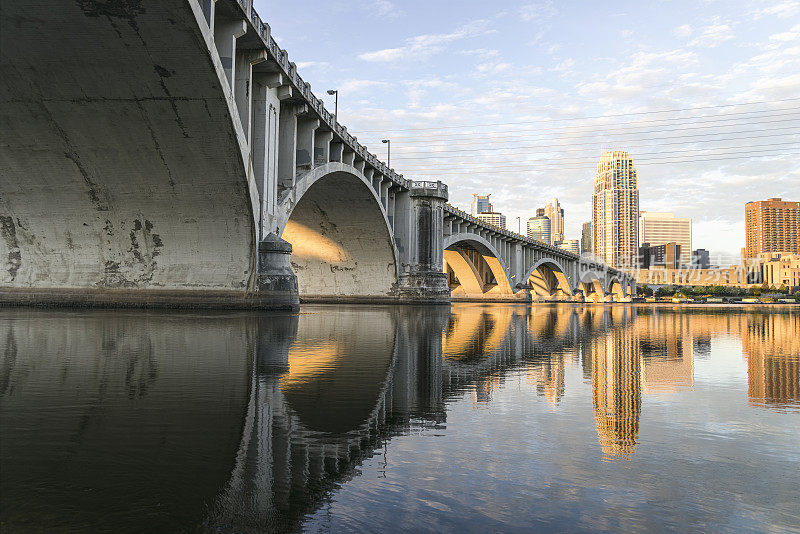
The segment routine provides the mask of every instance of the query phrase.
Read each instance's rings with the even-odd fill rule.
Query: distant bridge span
[[[157,306],[296,307],[299,298],[442,302],[453,298],[567,299],[623,297],[635,284],[627,275],[474,219],[447,204],[447,186],[438,181],[410,181],[389,168],[347,131],[312,93],[248,0],[149,0],[119,2],[8,2],[0,14],[0,163],[0,303]]]

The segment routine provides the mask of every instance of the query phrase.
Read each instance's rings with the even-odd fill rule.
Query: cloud
[[[348,80],[338,85],[339,90],[344,93],[356,93],[365,91],[376,87],[380,87],[388,85],[387,82],[374,80],[356,79],[354,80]]]
[[[465,55],[473,55],[479,58],[483,59],[487,59],[494,58],[499,56],[499,51],[495,49],[491,49],[479,48],[480,49],[463,50],[458,53]]]
[[[791,42],[797,41],[800,42],[800,25],[796,25],[789,31],[771,35],[769,37],[770,41]]]
[[[714,48],[727,41],[735,38],[732,26],[727,23],[721,23],[717,16],[711,25],[701,28],[699,36],[690,42],[687,46],[711,48]]]
[[[308,61],[305,62],[297,62],[296,65],[298,69],[305,69],[317,67],[324,67],[329,65],[326,62]]]
[[[692,28],[690,24],[685,24],[674,28],[672,32],[674,36],[681,38],[686,38],[690,36],[692,32]]]
[[[401,13],[398,7],[392,2],[388,0],[371,0],[368,4],[371,8],[372,12],[378,17],[383,19],[390,20],[396,19]]]
[[[406,39],[406,45],[402,47],[384,49],[376,51],[363,53],[358,56],[361,60],[372,62],[391,62],[396,61],[405,56],[410,56],[418,58],[442,51],[448,43],[487,34],[492,32],[488,27],[488,21],[484,19],[479,19],[464,25],[449,33],[435,34],[423,34]]]
[[[546,1],[536,2],[524,5],[520,8],[519,13],[521,20],[525,21],[542,20],[550,18],[556,15],[557,11],[552,0],[544,0]]]
[[[407,50],[403,48],[389,48],[371,52],[363,53],[358,56],[361,60],[372,62],[393,62],[403,57]]]
[[[514,66],[510,63],[485,63],[477,65],[477,71],[484,73],[491,73],[495,74],[503,72],[510,70]]]
[[[551,70],[558,72],[567,72],[571,71],[575,64],[575,61],[571,58],[567,58],[562,61]]]
[[[750,16],[757,19],[767,16],[774,16],[780,18],[787,18],[800,13],[800,3],[795,0],[785,0],[752,12],[751,11]]]

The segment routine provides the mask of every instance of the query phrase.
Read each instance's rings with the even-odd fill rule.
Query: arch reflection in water
[[[549,403],[547,410],[575,409],[560,401],[571,394],[569,375],[574,372],[592,386],[592,403],[583,408],[592,456],[629,459],[640,446],[642,406],[646,395],[671,395],[695,385],[693,358],[705,358],[720,336],[741,338],[747,365],[751,403],[783,411],[798,404],[798,358],[798,314],[683,312],[632,307],[491,305],[465,304],[448,307],[306,307],[301,315],[206,313],[4,311],[0,318],[0,338],[6,343],[0,364],[0,439],[2,521],[11,528],[24,529],[33,517],[39,527],[67,531],[68,527],[140,531],[144,527],[169,531],[202,524],[209,529],[280,531],[296,529],[371,457],[383,454],[391,437],[430,428],[446,432],[448,406],[466,395],[486,404],[509,377],[515,377]]]

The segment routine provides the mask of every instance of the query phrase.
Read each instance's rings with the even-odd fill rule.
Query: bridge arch
[[[626,297],[627,295],[627,283],[623,283],[618,276],[613,276],[609,279],[606,294],[611,295],[616,299]]]
[[[565,296],[572,296],[573,292],[572,284],[567,275],[567,271],[562,264],[554,258],[543,258],[534,263],[528,271],[523,280],[530,283],[532,292],[534,296],[542,297],[555,296],[560,292]]]
[[[583,292],[584,298],[587,301],[602,301],[605,295],[605,290],[603,280],[598,276],[596,272],[591,271],[587,271],[580,274],[579,287]]]
[[[398,278],[398,257],[391,224],[380,198],[369,180],[356,168],[340,162],[333,162],[317,167],[298,177],[294,186],[280,201],[277,233],[293,245],[291,264],[297,277],[301,297],[364,297],[389,296]]]
[[[507,266],[502,256],[490,242],[478,234],[466,233],[460,233],[445,237],[443,245],[445,269],[450,268],[458,279],[460,283],[460,289],[454,289],[454,294],[475,295],[490,294],[500,296],[510,296],[514,294],[507,272]],[[459,245],[464,245],[476,251],[481,256],[479,265],[462,250]],[[488,284],[482,278],[481,266],[486,267],[494,280],[495,284]]]

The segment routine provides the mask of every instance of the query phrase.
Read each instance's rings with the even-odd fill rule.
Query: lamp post
[[[390,152],[390,148],[391,144],[389,139],[383,139],[382,142],[383,143],[387,144],[387,166],[391,169],[390,157],[391,153]]]
[[[329,90],[328,89],[327,94],[335,96],[335,103],[334,122],[338,124],[338,90]]]
[[[518,224],[518,234],[522,235],[521,234],[521,217],[519,216],[517,216]]]

